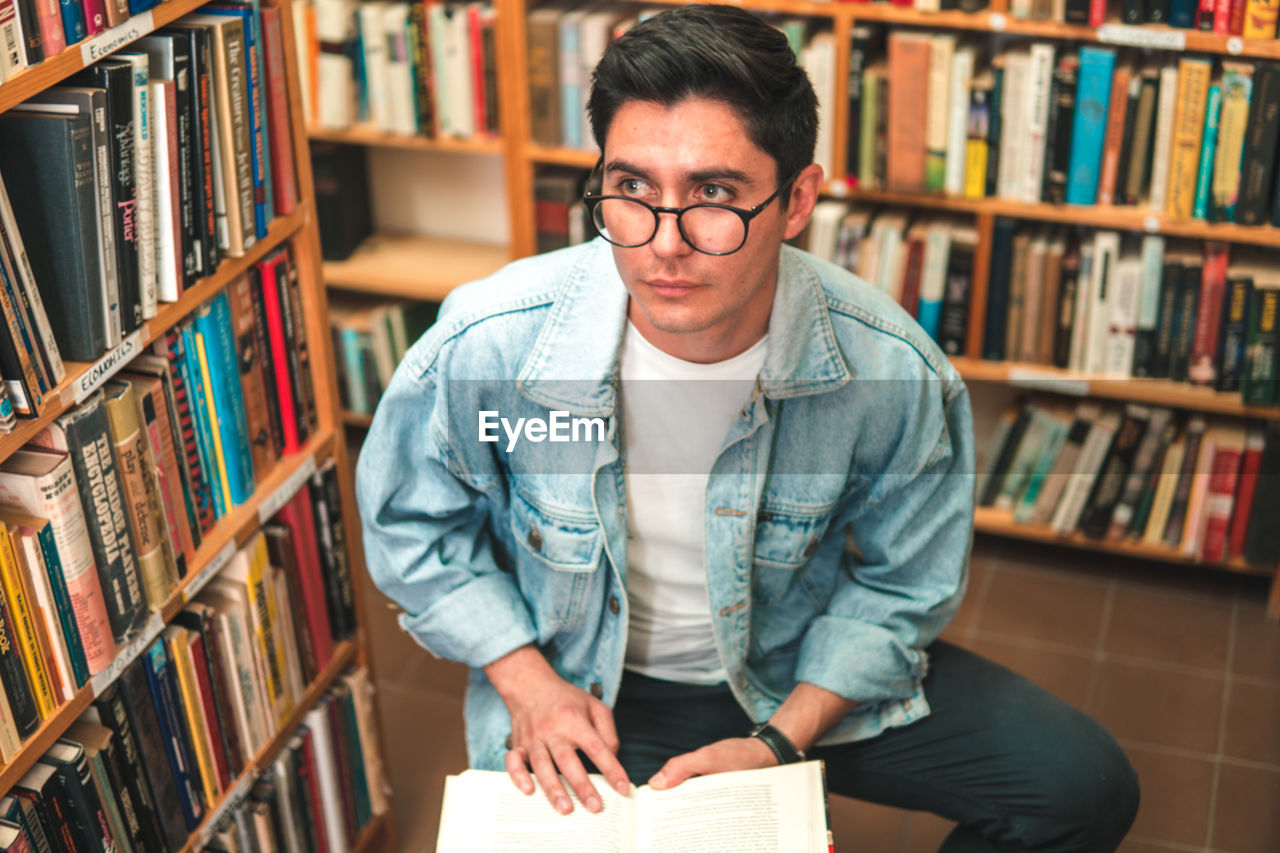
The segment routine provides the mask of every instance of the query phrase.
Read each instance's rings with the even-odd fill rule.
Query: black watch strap
[[[766,721],[752,729],[749,735],[763,741],[776,756],[780,764],[786,764],[797,763],[805,760],[804,752],[800,750],[780,731]]]

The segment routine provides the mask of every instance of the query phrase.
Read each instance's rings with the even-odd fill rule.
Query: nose
[[[668,212],[660,212],[658,216],[657,230],[650,244],[653,252],[660,257],[676,257],[687,254],[693,251],[691,246],[686,242],[679,228],[677,214]]]

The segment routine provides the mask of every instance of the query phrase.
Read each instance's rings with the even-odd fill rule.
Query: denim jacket
[[[472,667],[465,704],[470,765],[502,770],[510,721],[505,705],[480,668],[524,644],[535,643],[562,677],[612,704],[622,676],[628,625],[625,486],[617,382],[628,298],[607,243],[596,242],[519,261],[450,294],[435,325],[412,346],[383,396],[358,461],[357,486],[368,566],[375,583],[405,609],[400,625],[431,653]],[[861,703],[821,739],[824,746],[869,737],[929,713],[921,686],[927,667],[926,648],[954,614],[964,591],[972,524],[973,441],[968,391],[942,352],[895,302],[847,271],[783,245],[764,367],[711,472],[706,495],[706,567],[716,643],[733,693],[751,719],[766,721],[801,679]],[[602,421],[596,440],[554,444],[549,441],[479,442],[480,411],[510,419],[565,412]]]

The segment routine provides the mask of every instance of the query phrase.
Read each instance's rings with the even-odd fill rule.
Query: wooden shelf
[[[1099,229],[1110,229],[1162,234],[1174,237],[1242,243],[1259,246],[1280,247],[1280,229],[1270,226],[1251,227],[1229,223],[1210,223],[1199,220],[1177,219],[1149,212],[1137,207],[1097,205],[1092,206],[1058,205],[1045,203],[1031,204],[997,198],[971,199],[947,196],[860,189],[853,189],[843,193],[838,191],[831,194],[863,202],[1015,218],[1084,226]]]
[[[533,162],[546,165],[561,165],[581,168],[585,170],[592,169],[601,156],[599,152],[560,147],[548,147],[529,144],[529,156]]]
[[[62,52],[16,74],[0,85],[0,112],[7,110],[88,66],[83,59],[84,49],[91,45],[98,46],[133,27],[136,32],[133,38],[141,37],[185,15],[195,11],[208,0],[169,0],[145,13],[134,16],[118,27],[65,48]],[[118,47],[127,47],[129,41],[124,41]]]
[[[337,646],[329,663],[308,688],[305,694],[279,728],[278,733],[260,750],[223,795],[220,802],[209,807],[204,818],[184,847],[182,853],[197,853],[216,832],[216,828],[247,795],[257,777],[270,768],[278,753],[296,733],[306,715],[335,681],[356,659],[356,642],[348,640]]]
[[[1249,565],[1239,558],[1219,563],[1204,563],[1165,546],[1152,546],[1127,540],[1118,541],[1091,539],[1077,532],[1069,535],[1060,535],[1046,525],[1020,524],[1014,521],[1011,512],[987,507],[977,507],[974,516],[974,528],[977,532],[1057,545],[1154,561],[1222,570],[1251,575],[1273,577],[1277,575],[1277,569]]]
[[[412,235],[377,234],[366,240],[347,260],[323,263],[323,279],[328,287],[411,299],[441,301],[455,287],[463,283],[488,276],[510,261],[510,250],[505,246],[460,240]]]
[[[275,219],[270,225],[267,237],[258,241],[243,257],[225,259],[213,275],[203,278],[186,290],[177,302],[160,304],[157,314],[115,348],[107,352],[94,363],[65,361],[66,379],[46,396],[45,407],[37,419],[19,419],[13,431],[0,437],[0,459],[4,459],[31,439],[85,396],[87,390],[100,385],[124,367],[133,356],[139,353],[268,253],[284,243],[302,227],[309,212],[309,202],[303,204],[289,216]]]
[[[364,828],[354,844],[351,848],[350,853],[371,853],[371,851],[388,849],[387,838],[387,831],[390,827],[389,812],[385,812],[380,815],[375,815]]]
[[[952,363],[966,381],[1000,382],[1027,389],[1081,397],[1098,397],[1226,415],[1269,420],[1280,419],[1280,406],[1244,406],[1239,394],[1224,393],[1188,384],[1157,379],[1096,377],[1048,366],[1010,362],[997,362],[964,357],[951,357]]]
[[[371,125],[362,124],[343,130],[332,130],[312,127],[308,129],[308,138],[312,140],[378,147],[437,152],[485,155],[502,155],[506,149],[502,139],[478,137],[466,139],[447,137],[430,138],[425,136],[410,136],[386,133]]]
[[[334,433],[318,433],[298,453],[284,458],[261,480],[248,500],[219,519],[204,537],[187,574],[158,611],[153,611],[149,620],[139,634],[118,652],[111,665],[78,690],[71,700],[64,703],[27,739],[13,760],[0,769],[0,791],[7,791],[22,777],[93,701],[137,656],[143,652],[185,605],[228,562],[235,552],[260,526],[264,517],[270,517],[306,480],[316,468],[316,460],[332,454],[334,447]]]
[[[373,414],[363,414],[344,409],[342,413],[342,421],[346,426],[358,429],[367,429],[372,426]]]

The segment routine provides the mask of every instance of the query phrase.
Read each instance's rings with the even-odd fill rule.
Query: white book
[[[1009,9],[1011,17],[1021,20],[1026,20],[1031,18],[1032,0],[1010,0]]]
[[[50,641],[60,683],[60,694],[63,701],[71,701],[77,691],[70,655],[58,615],[56,600],[53,595],[43,551],[36,536],[19,536],[27,565],[30,571],[29,576],[36,604]]]
[[[143,319],[155,318],[158,309],[155,196],[151,134],[149,57],[142,53],[117,53],[116,57],[130,62],[133,68],[134,143],[136,187],[136,217],[140,299]]]
[[[877,218],[873,229],[878,239],[874,278],[869,280],[879,289],[896,299],[901,287],[901,267],[899,250],[903,243],[903,236],[908,223],[906,214],[894,212],[883,214]]]
[[[271,571],[276,599],[277,613],[280,619],[280,623],[277,629],[282,640],[286,665],[287,685],[295,703],[301,702],[306,692],[306,685],[297,648],[297,632],[300,627],[306,631],[306,625],[299,626],[294,617],[301,614],[302,610],[293,608],[283,569],[272,567]]]
[[[1012,200],[1021,200],[1028,128],[1027,115],[1027,91],[1029,87],[1030,53],[1026,50],[1011,50],[1006,54],[1001,111],[1001,134],[997,178],[997,196]]]
[[[305,725],[310,731],[318,785],[328,846],[328,853],[346,853],[347,849],[343,803],[340,792],[338,778],[339,768],[333,745],[333,737],[325,704],[323,702],[305,716]]]
[[[555,853],[589,850],[595,853],[645,853],[681,850],[769,851],[773,853],[826,853],[830,844],[825,811],[821,762],[811,761],[754,770],[728,772],[692,778],[667,791],[641,786],[625,797],[612,789],[599,774],[590,777],[604,804],[601,812],[591,813],[578,804],[568,816],[556,812],[540,789],[529,796],[519,792],[504,772],[473,770],[447,777],[436,853],[490,853],[503,850],[540,851]]]
[[[413,53],[408,39],[409,9],[408,4],[392,3],[383,12],[382,29],[386,42],[386,68],[387,104],[389,111],[387,130],[401,135],[411,136],[420,132],[413,65]]]
[[[1089,309],[1089,323],[1082,367],[1086,373],[1093,375],[1103,375],[1112,315],[1113,292],[1116,288],[1120,245],[1119,233],[1112,231],[1100,231],[1095,234],[1092,276],[1090,295],[1092,302]]]
[[[1139,294],[1136,328],[1139,332],[1154,332],[1157,326],[1166,241],[1163,237],[1156,235],[1147,235],[1143,238],[1141,250],[1142,277]]]
[[[1094,253],[1093,244],[1087,241],[1081,243],[1079,248],[1080,256],[1071,330],[1068,365],[1069,369],[1076,372],[1084,372],[1084,355],[1087,344],[1087,331],[1089,327],[1089,317],[1092,300],[1093,268]]]
[[[427,6],[426,16],[428,24],[433,79],[432,83],[434,131],[440,136],[453,135],[451,92],[453,88],[448,84],[449,66],[447,55],[452,41],[451,34],[450,12],[443,3],[434,3]]]
[[[948,222],[936,221],[929,224],[926,238],[920,286],[920,305],[917,316],[924,316],[927,305],[941,305],[944,297],[947,265],[949,260],[952,228]]]
[[[1144,273],[1142,256],[1136,251],[1120,255],[1111,295],[1110,314],[1111,318],[1102,370],[1103,375],[1118,378],[1128,378],[1132,373],[1136,337],[1140,295]]]
[[[362,751],[362,757],[370,802],[370,809],[375,816],[386,812],[389,806],[390,789],[386,779],[380,746],[380,740],[377,733],[373,702],[374,689],[367,668],[360,666],[349,671],[343,679],[350,689]]]
[[[365,103],[369,123],[385,132],[393,132],[389,99],[389,76],[386,35],[383,29],[383,15],[392,5],[381,0],[371,0],[360,5],[357,14],[364,65]]]
[[[341,130],[350,127],[356,119],[356,102],[352,59],[344,53],[320,50],[317,62],[317,123],[322,129]],[[316,37],[321,44],[347,45],[353,42],[356,32],[356,4],[350,0],[314,0]]]
[[[848,209],[847,203],[839,200],[827,199],[818,202],[814,207],[808,228],[807,251],[825,260],[835,262],[840,223]]]
[[[9,4],[0,11],[0,82],[8,79],[18,72],[27,67],[19,16],[16,4]]]
[[[824,179],[829,180],[834,173],[834,136],[836,91],[835,68],[835,57],[836,51],[834,34],[827,32],[819,32],[812,37],[802,51],[802,65],[809,76],[818,99],[819,122],[814,161],[823,168]]]
[[[156,220],[156,255],[157,299],[168,302],[178,301],[183,273],[182,261],[172,225],[174,215],[172,182],[177,180],[176,164],[169,163],[168,136],[177,130],[168,128],[168,110],[167,95],[164,82],[154,80],[149,84],[152,112],[152,132],[150,140],[155,179],[153,186]]]
[[[297,782],[287,756],[294,746],[295,740],[301,742],[300,736],[289,742],[283,751],[285,754],[275,760],[272,766],[274,782],[276,787],[274,805],[279,822],[282,850],[286,853],[307,853],[308,846],[302,835],[302,828],[295,823],[293,804],[297,795],[293,789]]]
[[[242,588],[215,577],[200,594],[198,599],[214,607],[220,621],[219,625],[231,645],[233,655],[230,659],[233,663],[240,701],[245,711],[245,742],[253,753],[263,746],[274,736],[276,729],[268,692],[266,670],[260,647],[254,634],[248,602]]]
[[[1024,148],[1021,192],[1018,198],[1027,203],[1034,204],[1040,202],[1042,194],[1052,79],[1054,64],[1054,44],[1042,42],[1031,45],[1029,53],[1027,87],[1026,93],[1027,101],[1026,115],[1027,125],[1027,135],[1019,138]]]
[[[1082,447],[1076,464],[1056,508],[1051,524],[1054,531],[1061,535],[1069,535],[1075,531],[1098,472],[1108,451],[1120,421],[1120,412],[1116,410],[1104,410],[1094,422]]]
[[[947,154],[944,188],[947,195],[963,195],[966,173],[966,154],[968,131],[968,117],[970,106],[970,89],[975,63],[976,49],[971,45],[963,45],[956,48],[953,54],[950,81]]]
[[[1168,180],[1173,141],[1173,125],[1177,104],[1178,70],[1176,65],[1171,64],[1161,69],[1157,107],[1155,140],[1152,155],[1149,207],[1153,213],[1164,213],[1168,195]]]
[[[453,134],[467,139],[476,134],[473,88],[473,70],[471,58],[471,44],[469,24],[469,9],[476,4],[468,4],[454,11],[450,18],[449,47],[447,55],[447,82],[449,89],[450,114]]]
[[[947,155],[950,144],[949,121],[952,110],[950,99],[952,92],[950,80],[957,38],[951,34],[935,34],[930,36],[926,102],[925,145],[926,152],[925,171],[925,188],[929,191],[943,191],[946,185]]]

